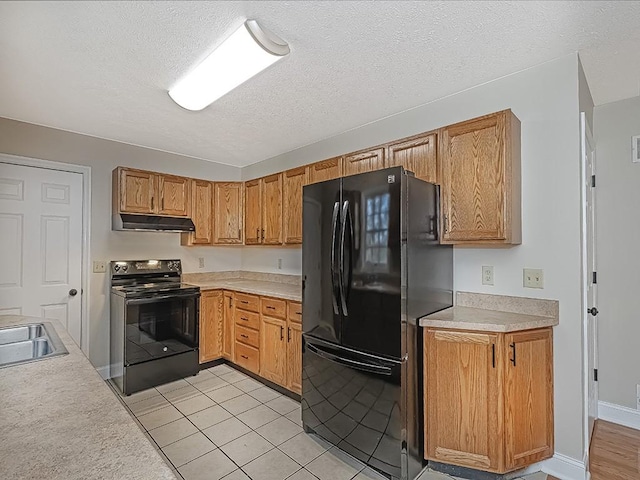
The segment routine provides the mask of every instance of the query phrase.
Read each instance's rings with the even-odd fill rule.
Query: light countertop
[[[57,321],[23,316],[8,315],[0,317],[0,327],[46,321],[53,325],[70,354],[0,369],[0,477],[17,479],[118,480],[177,479],[171,469],[155,449],[120,401]]]
[[[300,302],[301,300],[301,286],[292,284],[269,281],[238,278],[230,278],[228,279],[220,279],[199,281],[197,280],[188,280],[187,283],[198,286],[203,290],[224,289],[245,293],[273,297]]]

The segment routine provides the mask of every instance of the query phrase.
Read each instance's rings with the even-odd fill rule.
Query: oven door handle
[[[129,305],[134,304],[143,304],[152,303],[165,300],[181,299],[198,298],[200,297],[200,293],[189,293],[191,294],[175,295],[163,295],[150,297],[138,298],[126,299],[125,303]]]

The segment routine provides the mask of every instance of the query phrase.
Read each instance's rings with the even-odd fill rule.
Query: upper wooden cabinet
[[[214,185],[214,229],[213,244],[243,244],[242,230],[243,220],[243,184],[240,182],[216,182]]]
[[[303,187],[307,182],[307,167],[301,167],[284,172],[283,177],[283,190],[282,194],[283,204],[283,235],[285,244],[297,244],[302,243],[302,225]]]
[[[190,184],[190,179],[181,177],[121,167],[117,167],[113,172],[113,200],[114,212],[142,214],[153,214],[169,216],[189,216],[191,207]]]
[[[344,176],[367,172],[385,168],[384,147],[374,149],[352,153],[343,157],[343,174]]]
[[[342,176],[342,157],[333,158],[314,163],[308,166],[308,174],[307,183],[311,184],[338,178]]]
[[[245,182],[245,244],[262,244],[273,245],[282,244],[282,174],[274,174],[266,177]]]
[[[182,233],[182,245],[210,245],[213,241],[214,184],[212,182],[201,180],[191,180],[191,197],[192,201],[191,208],[191,218],[195,226],[195,232]]]
[[[443,128],[440,133],[441,191],[442,213],[442,243],[469,244],[521,244],[520,155],[520,122],[510,110],[499,112]]]
[[[416,177],[425,181],[436,184],[438,183],[437,166],[437,146],[436,142],[437,136],[435,133],[429,133],[407,138],[391,144],[387,145],[387,154],[385,160],[385,167],[401,166],[414,173]]]
[[[551,327],[507,334],[497,333],[426,329],[424,336],[424,385],[425,459],[497,473],[509,472],[553,456],[553,364]]]

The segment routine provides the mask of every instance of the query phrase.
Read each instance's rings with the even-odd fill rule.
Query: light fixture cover
[[[289,53],[289,48],[286,43],[271,33],[261,28],[255,20],[248,20],[217,48],[203,61],[168,91],[170,96],[177,104],[186,109],[194,111],[201,110]]]

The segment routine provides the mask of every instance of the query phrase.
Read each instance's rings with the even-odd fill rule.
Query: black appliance
[[[453,306],[453,251],[451,246],[439,245],[439,187],[417,179],[400,166],[305,186],[303,190],[303,361],[302,416],[305,430],[317,434],[390,478],[413,479],[421,471],[424,447],[422,409],[422,336],[417,324],[419,317]]]
[[[199,344],[199,305],[200,287],[181,283],[181,260],[144,260],[139,261],[114,261],[110,262],[111,282],[110,374],[114,383],[127,395],[188,376],[197,374],[199,370],[198,352]]]

